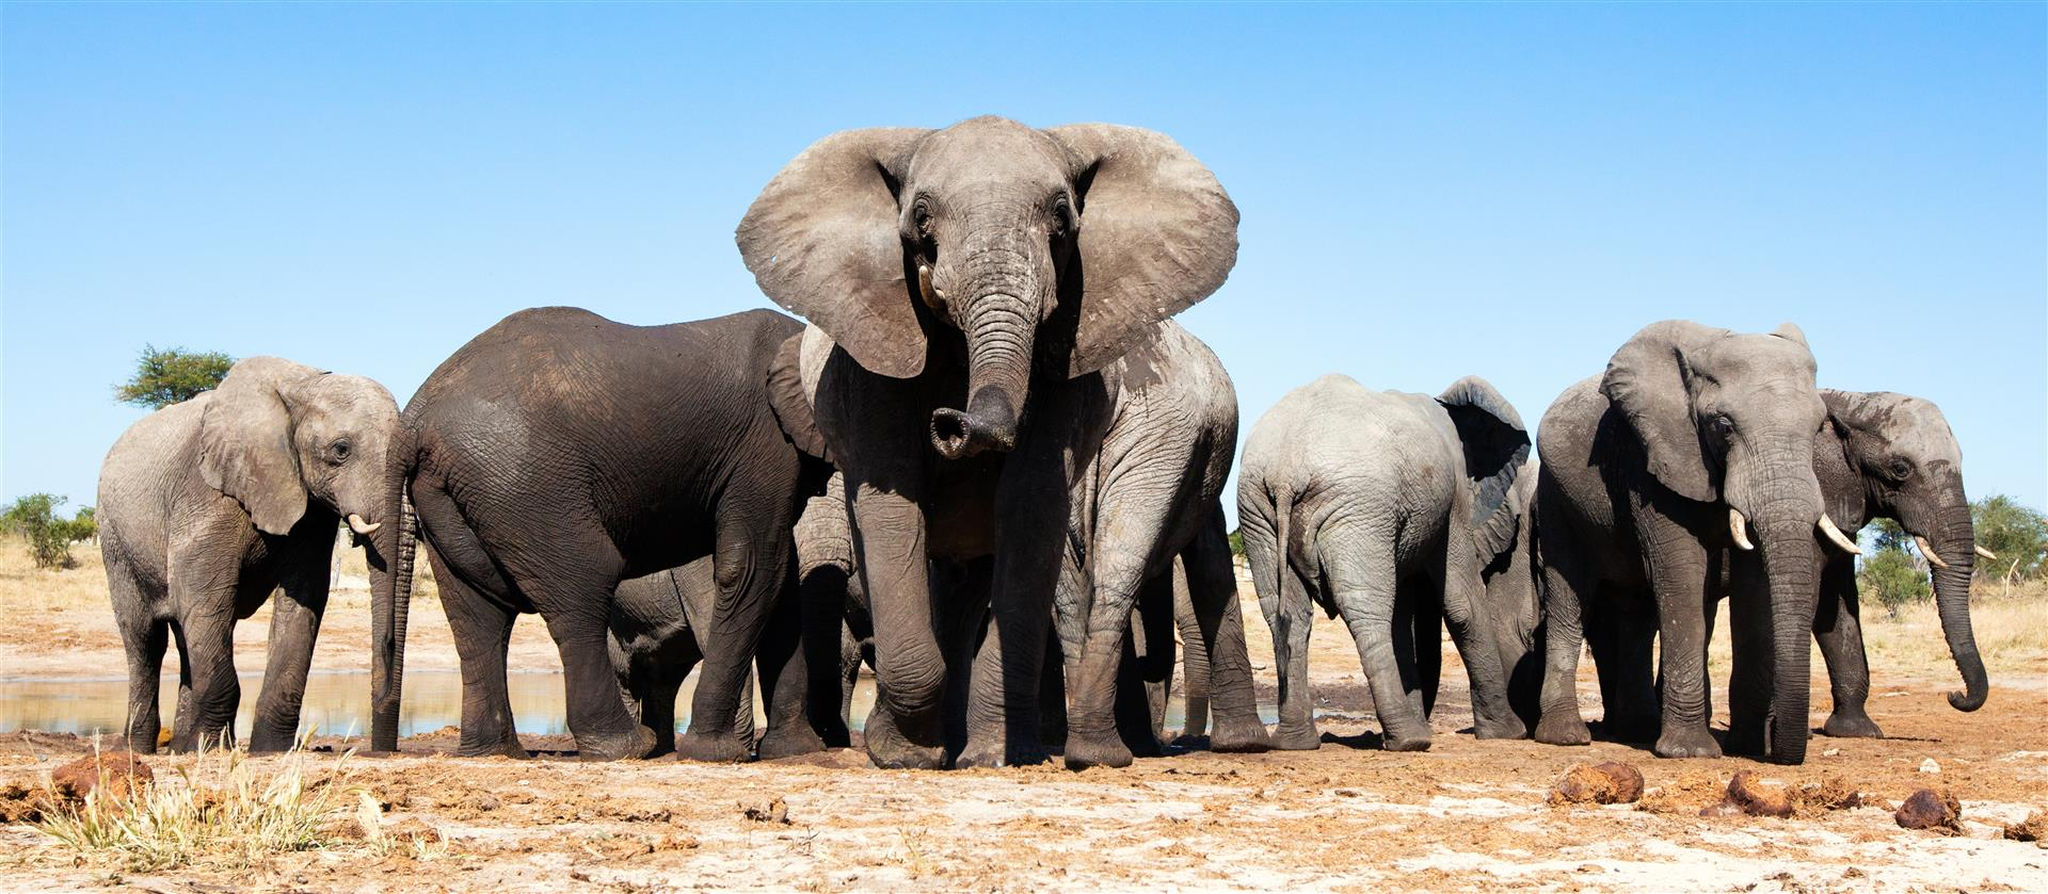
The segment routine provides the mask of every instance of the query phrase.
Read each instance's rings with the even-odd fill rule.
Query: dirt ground
[[[1869,709],[1890,739],[1813,741],[1805,766],[1779,767],[1738,759],[1660,761],[1639,746],[1600,742],[1586,749],[1474,740],[1455,653],[1448,653],[1432,751],[1381,753],[1354,649],[1340,623],[1316,625],[1312,666],[1325,742],[1319,751],[1226,756],[1196,751],[1074,774],[1054,765],[990,771],[874,771],[857,750],[744,766],[452,758],[453,731],[409,738],[402,757],[342,757],[352,742],[318,737],[313,755],[248,759],[257,773],[293,766],[380,804],[382,827],[414,830],[411,847],[379,847],[344,835],[317,849],[250,858],[208,857],[174,869],[147,870],[119,852],[77,851],[25,823],[0,825],[0,890],[116,888],[158,891],[838,889],[1275,889],[1395,890],[2048,891],[2048,848],[2000,837],[2005,827],[2048,805],[2048,656],[2031,637],[1987,650],[1993,696],[1976,714],[1955,713],[1940,696],[1957,684],[1928,613],[1867,622],[1878,672]],[[1,578],[0,677],[103,677],[122,657],[105,606],[33,595],[14,577]],[[1640,770],[1648,791],[1637,804],[1550,807],[1545,795],[1575,762],[1622,761]],[[92,751],[90,740],[16,731],[0,737],[0,784],[45,785],[52,767]],[[359,668],[368,628],[366,596],[352,585],[336,595],[315,668]],[[1744,768],[1789,789],[1799,810],[1789,819],[1701,815]],[[1957,829],[1906,831],[1891,810],[1919,787],[1947,787],[1962,804]],[[408,665],[454,668],[453,648],[431,596],[416,605]],[[557,660],[537,621],[522,619],[512,651],[515,668],[552,669]],[[1265,702],[1273,701],[1269,636],[1246,585],[1246,622]],[[238,665],[260,669],[264,616],[239,627]],[[207,757],[150,757],[158,779],[200,777]],[[1980,639],[2041,616],[2032,607],[2002,615],[1980,608]],[[1864,806],[1829,811],[1801,792],[1856,790]],[[1830,707],[1823,676],[1815,679],[1814,726]],[[529,749],[567,750],[566,738],[528,737]],[[1580,689],[1590,718],[1599,712],[1589,672]]]

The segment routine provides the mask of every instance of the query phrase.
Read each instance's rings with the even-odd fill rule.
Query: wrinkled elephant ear
[[[1510,495],[1531,449],[1531,439],[1517,411],[1488,381],[1476,376],[1467,376],[1450,385],[1437,399],[1451,419],[1463,447],[1468,485],[1473,493],[1471,522],[1475,535],[1475,546],[1482,557],[1489,560],[1513,546],[1519,524],[1519,509]]]
[[[801,452],[828,462],[833,461],[823,436],[817,425],[801,375],[801,351],[803,335],[799,333],[788,338],[780,345],[770,365],[767,384],[770,407],[786,438]]]
[[[1064,349],[1070,376],[1092,373],[1117,359],[1150,333],[1155,324],[1205,298],[1221,286],[1236,261],[1238,211],[1213,174],[1181,146],[1163,134],[1138,128],[1103,124],[1080,124],[1051,128],[1045,132],[1069,151],[1079,206],[1077,269],[1070,266],[1060,299],[1073,318],[1071,348],[1055,343],[1066,334],[1055,327],[1042,334],[1053,357]]]
[[[287,534],[306,511],[307,496],[291,439],[291,414],[281,393],[297,383],[320,374],[318,370],[275,357],[253,357],[238,362],[210,397],[201,417],[199,469],[205,483],[241,503],[258,529],[273,536]]]
[[[1672,320],[1654,323],[1642,329],[1611,357],[1599,390],[1623,412],[1644,448],[1650,472],[1667,488],[1687,499],[1712,503],[1720,497],[1711,479],[1691,406],[1686,353],[1710,342],[1731,335],[1728,331],[1691,322]]]
[[[926,339],[905,271],[906,258],[900,235],[897,191],[911,146],[929,130],[879,128],[837,132],[814,144],[788,164],[757,197],[737,228],[736,239],[745,264],[769,299],[825,330],[866,370],[903,379],[919,374],[925,361]]]

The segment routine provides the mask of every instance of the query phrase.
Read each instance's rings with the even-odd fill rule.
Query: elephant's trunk
[[[1021,416],[1028,392],[1037,322],[1026,302],[1010,294],[988,293],[978,296],[963,308],[961,324],[966,336],[968,356],[968,398],[965,411],[943,408],[932,413],[930,437],[936,450],[946,459],[959,459],[987,451],[1007,452],[1015,446]]]
[[[396,482],[397,524],[387,526],[373,542],[372,695],[371,750],[381,752],[397,750],[404,653],[418,531],[418,524],[402,477]]]
[[[1933,538],[1946,567],[1935,567],[1932,574],[1938,613],[1948,647],[1965,684],[1965,691],[1948,693],[1950,705],[1960,711],[1974,711],[1982,706],[1988,694],[1988,678],[1974,639],[1969,607],[1969,591],[1975,557],[1974,532],[1968,504],[1962,500],[1959,493],[1954,505],[1943,511]]]
[[[1803,501],[1786,501],[1800,504],[1761,512],[1759,530],[1768,590],[1773,665],[1769,747],[1771,760],[1792,765],[1803,762],[1809,732],[1810,692],[1810,650],[1817,595],[1815,572],[1818,548],[1813,511],[1801,511],[1808,505]]]

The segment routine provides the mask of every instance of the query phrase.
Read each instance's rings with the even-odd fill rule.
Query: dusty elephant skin
[[[1238,488],[1246,556],[1274,642],[1281,689],[1280,748],[1314,749],[1319,743],[1307,681],[1307,644],[1316,605],[1343,619],[1355,640],[1387,750],[1423,750],[1432,741],[1427,718],[1436,696],[1441,620],[1446,618],[1472,683],[1476,733],[1482,738],[1521,738],[1527,730],[1507,705],[1507,679],[1495,615],[1515,607],[1493,607],[1482,570],[1528,545],[1512,489],[1529,453],[1529,438],[1513,408],[1484,380],[1468,376],[1437,396],[1373,391],[1342,375],[1328,375],[1287,394],[1252,430]]]
[[[675,751],[675,704],[681,685],[703,659],[718,592],[711,556],[681,566],[620,582],[609,614],[610,652],[613,670],[628,708],[654,737],[653,757]],[[734,742],[751,751],[755,732],[752,672],[743,676],[731,729]],[[784,710],[800,709],[797,699],[770,700]]]
[[[679,756],[703,760],[741,760],[749,754],[731,730],[748,662],[758,656],[765,692],[792,669],[801,678],[794,598],[782,598],[790,582],[790,530],[804,495],[821,486],[829,468],[795,449],[776,414],[806,407],[772,407],[767,375],[773,356],[801,327],[780,313],[753,311],[692,323],[647,327],[626,326],[574,308],[545,308],[515,313],[468,343],[438,368],[408,403],[386,494],[397,518],[412,503],[460,653],[463,681],[462,754],[525,754],[514,731],[505,681],[505,640],[516,612],[539,612],[561,652],[570,728],[585,758],[643,757],[655,748],[655,736],[626,711],[608,652],[608,616],[619,581],[712,555],[717,595],[708,626],[722,634],[708,640],[688,731],[675,743]],[[373,594],[373,749],[394,747],[410,577],[406,568]],[[822,747],[806,723],[772,724],[761,749],[785,752]],[[394,553],[410,560],[410,530],[394,531]],[[784,634],[763,636],[772,618]],[[771,707],[771,719],[801,716]]]
[[[114,445],[102,466],[97,513],[113,608],[128,657],[129,699],[126,741],[138,753],[154,753],[160,736],[159,676],[167,645],[175,636],[181,658],[179,691],[170,747],[181,751],[218,743],[230,734],[241,696],[232,653],[233,625],[258,610],[281,584],[270,627],[269,658],[248,744],[252,752],[285,750],[296,735],[305,682],[328,593],[337,526],[345,517],[359,537],[399,528],[383,499],[385,458],[399,421],[395,400],[381,385],[363,377],[332,374],[274,357],[251,357],[236,364],[217,389],[157,411],[133,425]],[[387,584],[388,553],[371,540],[369,563],[373,579]]]
[[[1815,363],[1800,332],[1789,324],[1770,334],[1740,334],[1680,320],[1647,326],[1612,356],[1605,375],[1576,383],[1554,402],[1539,427],[1538,542],[1545,583],[1546,667],[1536,739],[1553,744],[1585,744],[1591,736],[1578,708],[1575,678],[1582,643],[1590,643],[1603,685],[1608,734],[1622,739],[1655,738],[1654,752],[1663,757],[1718,756],[1722,748],[1710,734],[1705,652],[1713,602],[1724,579],[1722,558],[1732,549],[1758,552],[1760,585],[1736,589],[1734,634],[1754,640],[1742,650],[1768,699],[1765,742],[1770,760],[1803,762],[1807,743],[1808,653],[1818,589],[1815,571],[1821,549],[1853,549],[1826,514],[1813,462],[1813,439],[1827,415],[1814,379]],[[1653,633],[1662,650],[1661,673],[1647,672]],[[1816,531],[1832,534],[1830,545],[1818,544]]]
[[[943,709],[948,683],[971,673],[967,729],[956,762],[972,766],[1040,759],[1038,684],[1079,476],[1090,473],[1121,393],[1171,381],[1179,370],[1126,361],[1115,381],[1105,371],[1139,345],[1162,338],[1158,322],[1214,292],[1235,262],[1237,211],[1211,173],[1172,140],[1154,132],[1108,125],[1075,125],[1038,131],[998,118],[976,118],[942,130],[870,129],[832,134],[793,160],[758,196],[736,232],[742,257],[769,298],[810,320],[823,336],[806,339],[803,370],[832,459],[844,471],[861,572],[874,613],[882,735],[868,735],[870,757],[882,766],[937,767],[947,764]],[[989,628],[971,657],[949,657],[936,631],[978,598],[988,580]],[[1091,619],[1089,650],[1111,646],[1122,635]],[[1088,680],[1101,679],[1114,659],[1091,653],[1080,658]],[[1216,606],[1197,606],[1218,619],[1202,626],[1228,645],[1228,616]],[[1203,644],[1220,673],[1235,674],[1218,642]],[[942,563],[935,594],[926,560]],[[1168,540],[1148,531],[1136,541]],[[1217,681],[1218,694],[1239,685]]]

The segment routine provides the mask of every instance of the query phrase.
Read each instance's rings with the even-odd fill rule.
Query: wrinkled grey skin
[[[649,758],[673,752],[676,732],[675,703],[683,681],[702,659],[705,650],[700,639],[714,614],[717,595],[713,560],[707,556],[683,566],[620,582],[609,620],[611,661],[629,710],[655,737],[656,746]],[[754,721],[753,677],[749,673],[742,682],[731,731],[734,738],[747,752],[753,751]]]
[[[1536,739],[1553,744],[1584,744],[1591,736],[1578,708],[1574,679],[1582,642],[1594,639],[1596,655],[1660,643],[1662,692],[1650,692],[1639,676],[1615,680],[1612,667],[1642,667],[1648,658],[1626,653],[1599,666],[1608,701],[1608,733],[1620,738],[1656,738],[1654,753],[1667,757],[1719,756],[1721,747],[1710,734],[1705,652],[1713,604],[1726,573],[1724,557],[1734,544],[1729,509],[1739,510],[1756,549],[1763,583],[1756,589],[1771,671],[1768,745],[1771,759],[1789,764],[1803,761],[1807,737],[1809,635],[1814,623],[1820,546],[1814,534],[1825,510],[1813,462],[1813,438],[1827,416],[1814,379],[1815,362],[1797,328],[1788,324],[1770,335],[1740,334],[1681,320],[1646,326],[1613,356],[1604,375],[1575,384],[1555,401],[1539,426],[1538,535],[1545,582],[1546,665]],[[1662,713],[1653,727],[1644,714],[1656,704]]]
[[[130,678],[127,741],[135,752],[153,753],[159,738],[158,679],[168,639],[176,636],[181,657],[179,698],[170,746],[178,751],[219,743],[231,730],[240,696],[232,652],[233,625],[256,611],[281,584],[269,636],[269,658],[249,740],[252,752],[286,750],[296,734],[305,681],[329,589],[331,560],[339,520],[356,513],[368,524],[383,524],[382,467],[399,415],[394,399],[381,385],[362,377],[327,373],[274,357],[252,357],[237,363],[217,389],[157,411],[130,427],[108,453],[100,477],[97,513],[112,602],[127,654]],[[373,547],[368,561],[373,578],[386,575],[386,564]]]
[[[1539,462],[1531,455],[1516,474],[1508,495],[1517,523],[1512,544],[1482,569],[1486,598],[1486,611],[1481,613],[1491,641],[1497,645],[1502,671],[1506,675],[1508,704],[1527,729],[1533,729],[1540,717],[1540,694],[1544,657],[1542,636],[1541,567],[1537,546],[1535,497],[1539,475]]]
[[[1507,706],[1505,676],[1483,572],[1515,547],[1520,523],[1510,492],[1529,452],[1529,437],[1513,408],[1484,380],[1468,376],[1439,396],[1369,390],[1348,377],[1333,373],[1289,393],[1259,421],[1248,438],[1239,489],[1239,517],[1246,556],[1273,638],[1281,688],[1281,718],[1274,737],[1281,748],[1314,749],[1320,745],[1308,683],[1308,639],[1315,603],[1344,618],[1358,649],[1388,750],[1424,750],[1432,742],[1427,713],[1435,696],[1439,613],[1447,620],[1471,680],[1476,732],[1480,738],[1519,738],[1527,729]]]
[[[992,628],[975,658],[973,704],[962,765],[1037,760],[1039,678],[1075,487],[1090,471],[1120,391],[1106,369],[1157,333],[1156,323],[1214,292],[1235,262],[1237,211],[1211,173],[1169,138],[1136,128],[1089,124],[1038,130],[998,118],[975,118],[942,130],[876,129],[836,133],[803,152],[763,190],[737,229],[738,248],[766,295],[809,321],[831,341],[806,339],[804,369],[814,388],[819,428],[846,480],[861,573],[874,610],[880,700],[899,736],[867,736],[870,755],[881,766],[936,767],[946,764],[942,710],[949,668],[937,632],[948,598],[934,598],[926,560],[963,564],[990,558]],[[1172,374],[1133,369],[1142,378]]]

